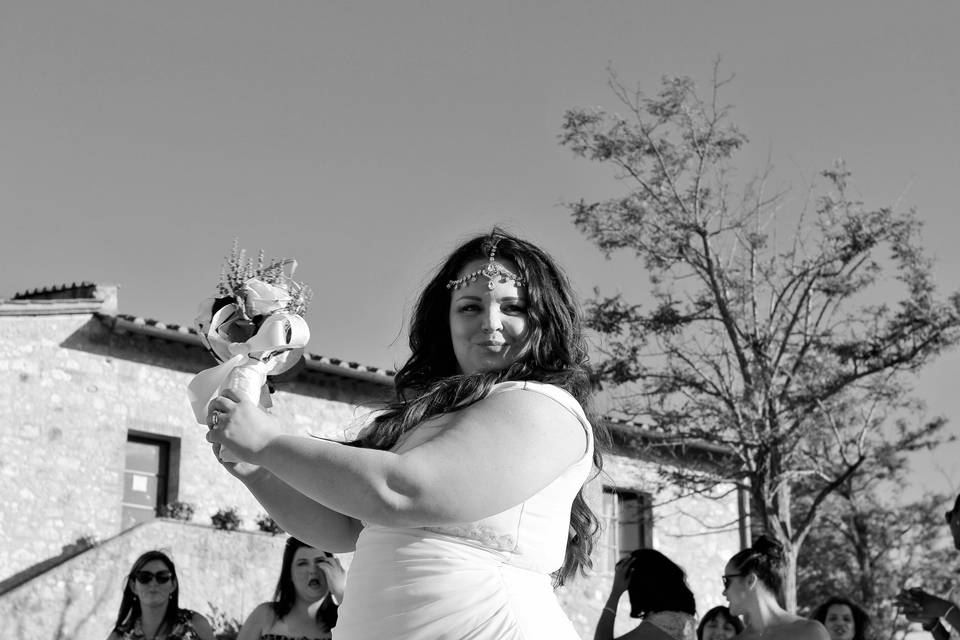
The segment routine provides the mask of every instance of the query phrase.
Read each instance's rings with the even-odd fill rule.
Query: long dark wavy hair
[[[782,605],[783,601],[783,587],[786,562],[784,550],[780,543],[764,534],[759,537],[748,549],[742,550],[733,556],[730,561],[740,574],[745,575],[752,573],[757,576],[758,580],[768,588]]]
[[[179,584],[174,563],[166,554],[158,550],[152,550],[144,553],[136,560],[125,578],[122,598],[114,630],[120,635],[131,629],[142,614],[140,602],[133,590],[132,583],[136,574],[148,563],[155,560],[161,561],[170,572],[175,586],[168,603],[162,624],[168,631],[173,629],[176,622],[179,609]]]
[[[274,613],[278,619],[284,618],[292,609],[296,601],[296,595],[295,586],[292,579],[292,566],[294,557],[297,550],[303,547],[313,547],[291,536],[286,542],[283,554],[281,572],[277,584],[272,605]],[[328,585],[328,592],[316,613],[317,622],[324,624],[328,630],[335,628],[338,618],[338,607],[331,598]],[[334,557],[331,553],[323,551],[325,557]]]
[[[464,408],[484,398],[496,383],[504,381],[534,381],[555,385],[569,392],[582,406],[591,424],[595,443],[593,462],[598,473],[602,467],[602,450],[609,446],[609,435],[604,424],[593,415],[590,401],[591,377],[580,309],[569,280],[553,259],[540,248],[495,227],[491,233],[472,238],[453,251],[424,289],[413,312],[409,336],[411,355],[395,376],[396,399],[363,430],[352,445],[388,450],[406,433],[430,417]],[[497,258],[511,260],[517,267],[527,287],[527,314],[529,345],[522,355],[506,369],[500,371],[466,374],[460,372],[450,336],[449,315],[451,296],[447,283],[458,278],[462,269],[471,261],[487,258],[495,243]],[[585,573],[592,565],[590,556],[599,527],[599,521],[586,502],[581,488],[572,505],[569,536],[563,565],[554,577],[558,586],[578,572]]]
[[[662,553],[653,549],[639,549],[630,553],[634,560],[628,588],[631,605],[631,617],[644,618],[650,614],[662,611],[676,611],[688,613],[693,617],[696,613],[695,597],[687,585],[685,571]]]
[[[833,596],[828,599],[819,606],[810,617],[825,625],[828,612],[831,606],[839,605],[849,607],[853,618],[854,626],[854,633],[853,640],[867,640],[870,636],[871,619],[868,613],[860,606],[848,598],[837,596]]]

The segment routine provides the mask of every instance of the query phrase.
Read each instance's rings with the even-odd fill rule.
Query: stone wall
[[[213,364],[211,357],[198,347],[133,334],[117,335],[101,319],[88,315],[0,317],[0,574],[1,580],[55,555],[85,536],[103,540],[120,532],[125,446],[129,431],[180,438],[179,472],[173,498],[195,506],[194,522],[209,523],[211,515],[222,508],[237,507],[245,529],[256,529],[255,518],[264,511],[248,492],[216,462],[205,439],[206,428],[195,421],[186,397],[186,384],[196,372]],[[371,391],[361,383],[312,373],[313,378],[289,383],[274,395],[274,411],[292,431],[342,438],[345,426],[358,425],[367,411],[354,406]]]
[[[104,640],[116,620],[126,575],[136,558],[145,551],[158,548],[168,554],[176,565],[180,587],[180,606],[194,610],[212,619],[218,615],[241,623],[258,603],[271,599],[279,576],[285,537],[255,532],[227,532],[174,520],[159,519],[132,527],[116,537],[88,550],[0,597],[0,619],[5,622],[4,636],[13,640]],[[350,558],[341,556],[348,567]]]
[[[605,456],[603,473],[586,486],[586,498],[599,514],[601,495],[604,486],[649,493],[652,497],[653,548],[665,554],[686,571],[688,583],[695,596],[698,612],[702,613],[719,604],[727,604],[722,595],[721,575],[726,562],[740,549],[739,514],[736,490],[731,485],[720,484],[710,493],[691,494],[669,486],[664,488],[659,463],[616,454]],[[596,558],[594,570],[588,577],[579,579],[558,591],[563,606],[584,638],[592,637],[599,616],[608,596],[613,575],[611,567],[601,566]],[[629,618],[629,599],[626,593],[621,598],[614,635],[621,635],[635,627],[638,621]]]

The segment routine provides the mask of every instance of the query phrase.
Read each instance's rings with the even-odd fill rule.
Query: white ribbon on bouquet
[[[244,286],[244,296],[239,302],[228,302],[214,312],[217,299],[211,298],[202,302],[196,322],[201,341],[222,364],[199,372],[188,384],[188,397],[198,423],[206,425],[210,402],[225,390],[230,389],[265,407],[272,406],[265,385],[267,376],[279,374],[292,368],[302,356],[310,335],[306,321],[299,315],[285,311],[284,289],[253,279]],[[245,316],[240,305],[249,313],[253,311],[265,316],[251,336],[253,325]],[[221,447],[220,460],[231,462],[239,461],[234,454]]]

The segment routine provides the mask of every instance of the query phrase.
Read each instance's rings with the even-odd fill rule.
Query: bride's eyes
[[[501,314],[514,316],[527,314],[528,308],[525,303],[517,302],[509,302],[498,306]],[[457,313],[468,314],[484,313],[485,308],[484,304],[473,302],[459,304],[456,308]]]

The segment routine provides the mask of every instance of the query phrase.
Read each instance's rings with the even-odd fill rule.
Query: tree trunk
[[[783,578],[783,591],[782,595],[784,608],[791,613],[795,613],[797,604],[797,584],[796,580],[797,566],[797,560],[801,539],[796,544],[790,538],[793,530],[791,525],[792,517],[792,488],[789,483],[782,482],[777,490],[777,512],[781,525],[775,528],[775,538],[779,541],[783,548],[785,563]]]
[[[860,594],[860,604],[869,610],[877,608],[875,580],[875,573],[871,553],[874,547],[871,538],[869,525],[866,517],[855,510],[851,523],[857,543],[854,551],[860,574],[859,580]]]
[[[784,527],[780,524],[786,522],[789,531],[791,491],[789,487],[781,486],[776,493],[776,500],[770,500],[771,496],[764,492],[762,485],[752,485],[750,488],[754,505],[762,505],[766,507],[755,511],[757,528],[753,530],[754,536],[763,533],[777,541],[782,545],[784,557],[783,588],[778,598],[787,610],[795,613],[797,602],[797,583],[796,579],[799,547],[785,535]]]
[[[785,567],[783,588],[784,608],[791,613],[796,613],[797,607],[797,561],[799,548],[788,542],[784,544]]]

